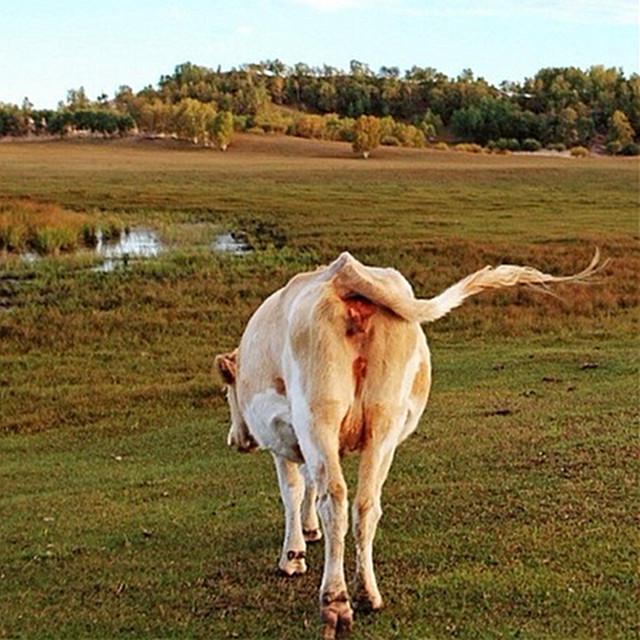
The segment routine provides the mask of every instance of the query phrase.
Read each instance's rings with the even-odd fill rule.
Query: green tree
[[[157,98],[149,101],[145,101],[138,110],[137,123],[140,129],[148,133],[155,134],[169,133],[174,130],[173,119],[174,114],[172,106]]]
[[[362,154],[362,158],[368,158],[371,151],[379,146],[381,137],[381,131],[380,120],[374,116],[368,116],[362,115],[355,121],[354,128],[354,138],[352,144],[354,152]]]
[[[21,117],[19,108],[14,105],[4,104],[0,103],[0,136],[12,135],[15,136],[23,135]]]
[[[66,106],[70,111],[83,110],[90,108],[91,102],[87,96],[83,85],[79,89],[70,89],[67,93]]]
[[[570,146],[576,144],[579,138],[577,125],[578,123],[578,115],[575,109],[571,107],[566,107],[559,112],[558,121],[556,132],[556,138],[563,142],[565,145]]]
[[[69,111],[65,109],[60,109],[55,112],[48,122],[48,127],[49,133],[63,137],[70,131],[73,123],[73,114]]]
[[[124,136],[135,128],[136,124],[134,119],[131,115],[127,114],[119,114],[116,121],[118,133],[122,136]]]
[[[640,131],[640,75],[636,74],[633,74],[628,81],[629,92],[628,93],[628,107],[626,110],[630,123],[636,132]]]
[[[594,122],[591,116],[585,115],[578,117],[576,125],[577,134],[579,143],[584,146],[588,146],[594,139],[596,131]]]
[[[417,125],[421,130],[427,139],[435,139],[438,133],[442,128],[443,125],[442,120],[439,116],[433,113],[431,109],[427,109],[427,110],[423,117],[416,122]]]
[[[532,137],[537,138],[537,117],[529,111],[522,111],[518,105],[504,98],[485,96],[477,104],[455,111],[451,118],[451,127],[454,133],[463,139],[485,144],[490,140],[496,140],[500,138],[511,138],[522,139]]]

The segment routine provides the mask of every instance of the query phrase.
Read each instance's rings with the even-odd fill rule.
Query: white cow
[[[504,265],[494,269],[488,266],[460,281],[432,299],[416,299],[408,282],[397,270],[364,266],[346,252],[328,266],[297,275],[265,301],[250,319],[237,350],[217,356],[216,363],[225,382],[231,417],[228,444],[246,452],[258,446],[273,453],[285,511],[285,535],[279,567],[287,576],[306,572],[305,542],[321,539],[316,512],[316,498],[325,538],[325,560],[319,601],[326,639],[351,629],[352,609],[343,569],[344,539],[348,526],[347,489],[341,467],[341,456],[348,452],[360,452],[357,492],[352,505],[353,532],[356,546],[356,601],[377,610],[383,605],[373,568],[372,544],[381,512],[381,491],[398,444],[414,431],[427,402],[431,381],[430,353],[420,324],[439,319],[470,296],[482,291],[521,284],[540,285],[564,281],[582,281],[594,273],[600,257],[597,251],[589,267],[574,276],[555,277],[528,267]]]

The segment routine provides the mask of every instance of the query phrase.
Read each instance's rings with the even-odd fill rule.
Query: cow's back
[[[429,357],[424,334],[418,324],[404,320],[393,312],[344,287],[342,275],[345,265],[353,264],[353,259],[348,254],[325,268],[296,276],[284,287],[265,300],[249,321],[240,345],[238,361],[238,396],[250,429],[261,445],[273,449],[283,438],[289,451],[296,430],[293,409],[302,403],[304,410],[339,433],[341,452],[361,450],[372,437],[371,429],[378,425],[390,424],[389,415],[401,413],[412,395],[426,400],[430,379]],[[359,269],[370,270],[372,277],[392,289],[412,296],[409,284],[395,271],[369,268],[357,263]],[[286,420],[293,424],[288,430],[282,423]]]
[[[373,434],[372,430],[400,429],[398,416],[407,414],[414,405],[422,412],[430,385],[430,361],[425,336],[419,324],[405,320],[389,310],[353,292],[345,291],[336,281],[338,275],[326,281],[310,283],[298,296],[290,311],[288,331],[290,366],[287,372],[291,387],[308,402],[311,413],[329,428],[335,424],[337,415],[341,452],[358,451],[365,447],[373,436],[383,437],[384,433]]]

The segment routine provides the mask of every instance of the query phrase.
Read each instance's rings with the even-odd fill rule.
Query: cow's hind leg
[[[305,557],[306,547],[305,540],[303,535],[301,509],[305,491],[304,482],[298,464],[274,454],[274,458],[285,514],[285,533],[281,557],[279,563],[279,568],[282,573],[288,576],[305,573],[307,569]]]
[[[353,531],[356,549],[356,569],[354,595],[358,606],[365,609],[376,610],[382,608],[383,600],[378,588],[373,565],[373,542],[379,520],[382,514],[381,503],[381,493],[383,484],[388,474],[393,458],[395,444],[372,442],[362,453],[359,469],[358,488],[352,507]]]
[[[316,441],[315,445],[302,450],[310,472],[315,477],[318,494],[318,509],[324,532],[325,542],[324,569],[320,593],[321,618],[324,624],[324,638],[331,639],[349,632],[352,624],[353,614],[344,574],[344,540],[348,527],[347,487],[342,473],[337,446],[328,450]]]
[[[321,618],[324,624],[324,638],[332,639],[351,630],[353,613],[347,589],[344,571],[344,540],[348,527],[348,512],[347,489],[340,463],[338,438],[339,416],[344,415],[345,410],[340,403],[326,401],[325,411],[317,410],[321,417],[310,415],[304,408],[297,413],[299,441],[308,474],[315,480],[318,495],[317,504],[325,540],[324,567],[320,593]]]
[[[302,521],[303,533],[306,543],[312,543],[318,541],[322,538],[322,534],[318,518],[316,506],[317,496],[316,484],[314,479],[309,473],[306,465],[301,466],[305,482],[305,489],[304,498],[302,506]]]

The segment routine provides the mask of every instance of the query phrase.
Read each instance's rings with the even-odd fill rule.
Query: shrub
[[[325,119],[319,115],[303,115],[296,120],[294,124],[294,135],[308,139],[315,138],[321,139],[325,137]]]
[[[456,151],[472,153],[483,153],[483,148],[481,145],[473,143],[459,143],[454,146],[454,150]]]
[[[640,155],[640,144],[631,142],[623,146],[620,152],[621,155],[630,156],[636,156]]]
[[[246,133],[257,135],[265,135],[265,132],[263,128],[258,126],[254,126],[249,128],[246,130]]]
[[[521,146],[522,150],[529,151],[533,152],[538,151],[542,148],[542,144],[534,138],[527,138],[522,141]]]
[[[386,135],[381,138],[381,145],[388,146],[400,146],[400,140],[396,137],[392,135]]]
[[[553,151],[562,152],[566,151],[566,148],[565,144],[560,142],[561,143],[551,143],[547,145],[547,149]]]
[[[448,151],[449,149],[449,145],[445,142],[440,142],[436,143],[432,148],[435,150],[442,151]]]
[[[263,111],[255,115],[253,125],[261,127],[266,133],[285,134],[293,119],[284,117],[282,114],[274,110],[263,110]]]
[[[516,139],[499,138],[499,139],[495,141],[494,145],[491,150],[503,151],[507,150],[512,151],[520,149],[520,145]]]
[[[338,139],[341,141],[353,143],[355,136],[354,130],[355,124],[355,119],[346,117],[341,119],[341,126],[339,131],[339,135]]]
[[[380,125],[381,135],[384,139],[384,137],[392,136],[397,137],[395,134],[395,129],[397,125],[395,121],[392,116],[386,116],[380,119]]]
[[[622,143],[618,140],[611,140],[606,145],[606,150],[608,154],[612,155],[616,155],[620,153],[622,149]]]
[[[338,114],[334,113],[324,114],[324,135],[325,139],[334,140],[340,140],[341,132],[343,125],[342,120]]]
[[[570,149],[570,153],[572,157],[580,158],[581,157],[587,157],[590,155],[590,151],[586,148],[582,146],[575,146]]]
[[[520,142],[515,138],[508,138],[507,140],[507,144],[506,149],[512,151],[519,151],[521,148]]]
[[[393,130],[393,135],[398,138],[402,146],[421,148],[425,145],[425,137],[423,131],[414,126],[401,123],[396,123]]]
[[[500,138],[495,141],[493,147],[492,145],[492,150],[503,151],[507,150],[511,150],[510,147],[510,140],[506,138]]]
[[[248,116],[244,115],[238,115],[234,114],[234,130],[239,132],[245,131],[250,127],[249,120]]]

